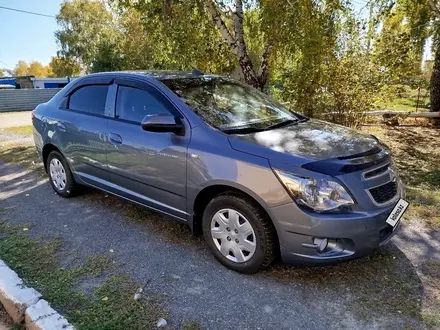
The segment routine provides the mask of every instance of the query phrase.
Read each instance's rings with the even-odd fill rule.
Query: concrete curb
[[[41,294],[32,288],[26,287],[21,278],[0,259],[0,302],[4,307],[7,312],[16,323],[24,323],[25,328],[29,330],[73,330],[74,328],[69,324],[67,320],[50,307],[47,301],[43,300]]]

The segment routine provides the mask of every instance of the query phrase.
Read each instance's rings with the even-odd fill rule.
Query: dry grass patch
[[[31,125],[27,125],[29,126],[22,126],[3,128],[2,131],[7,132],[8,132],[20,135],[27,135],[29,136],[33,134],[33,126]]]

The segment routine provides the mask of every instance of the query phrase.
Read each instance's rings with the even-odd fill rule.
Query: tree
[[[37,77],[47,77],[49,72],[49,67],[47,66],[42,65],[41,63],[37,61],[34,61],[30,63],[28,68],[27,71],[27,75],[31,75]]]
[[[91,72],[95,63],[99,58],[101,49],[107,45],[114,45],[117,33],[114,25],[112,13],[107,9],[104,3],[99,1],[75,0],[71,1],[64,1],[61,5],[61,9],[57,16],[57,22],[61,27],[55,34],[60,49],[57,56],[66,58],[81,65],[85,72]],[[119,69],[111,67],[107,70]]]
[[[433,42],[434,56],[434,64],[432,73],[431,78],[431,88],[430,92],[431,106],[431,111],[440,111],[440,33],[440,27],[438,22],[434,22],[434,38]],[[429,6],[433,13],[434,17],[440,20],[440,2],[437,0],[428,0]]]
[[[29,66],[25,61],[19,60],[16,66],[15,65],[14,74],[16,76],[24,76],[28,75],[28,72]]]
[[[51,73],[50,75],[53,77],[71,77],[78,76],[80,73],[80,65],[73,60],[65,57],[52,57],[51,61],[49,64],[50,69]]]
[[[225,46],[234,57],[241,70],[241,74],[245,82],[257,88],[262,89],[267,81],[269,70],[269,60],[273,47],[272,42],[267,42],[261,55],[261,60],[258,66],[252,61],[245,35],[245,28],[244,24],[245,16],[244,4],[242,0],[219,2],[212,0],[174,1],[170,0],[142,1],[122,0],[118,2],[120,8],[135,8],[145,17],[150,19],[154,16],[160,16],[165,23],[162,32],[176,42],[178,36],[183,38],[171,46],[186,50],[182,53],[188,53],[188,46],[192,48],[194,54],[211,54],[224,54]],[[184,42],[197,41],[197,36],[200,35],[200,30],[206,33],[206,37],[203,42],[183,45]],[[195,48],[198,46],[204,46],[211,49],[204,53],[202,49]],[[230,58],[226,54],[225,59]]]
[[[378,11],[378,17],[383,19],[378,19],[376,23],[378,24],[382,21],[389,21],[394,19],[392,17],[398,14],[400,18],[398,22],[400,25],[399,29],[402,30],[402,26],[406,27],[405,38],[399,41],[401,49],[405,48],[410,49],[418,63],[420,69],[424,47],[428,38],[432,37],[433,41],[432,49],[434,56],[434,64],[430,82],[431,111],[440,111],[440,20],[440,0],[374,0],[374,4]],[[390,54],[395,58],[401,56],[390,51]],[[391,48],[397,44],[386,45]]]
[[[237,0],[230,6],[222,6],[214,0],[206,0],[205,3],[206,8],[212,20],[219,30],[225,43],[236,57],[240,67],[245,81],[250,85],[256,88],[263,89],[267,81],[269,70],[269,60],[274,44],[268,41],[265,46],[260,65],[258,70],[256,70],[249,54],[247,44],[245,40],[245,35],[243,23],[244,19],[243,0]]]
[[[211,73],[236,75],[245,82],[266,92],[271,92],[283,101],[291,103],[294,109],[312,116],[335,111],[350,125],[356,125],[353,114],[361,109],[368,110],[373,106],[381,83],[379,61],[372,61],[360,28],[360,20],[354,14],[349,0],[137,0],[115,0],[99,1],[74,0],[64,2],[57,17],[60,27],[56,34],[60,48],[59,57],[80,64],[84,72],[130,69],[159,69],[191,71],[194,67]],[[405,33],[413,41],[411,32],[407,29]]]
[[[29,76],[27,75],[38,77],[46,77],[49,75],[50,71],[50,67],[42,65],[39,61],[34,61],[29,64],[23,60],[19,60],[13,71],[13,75],[18,76]]]
[[[374,43],[372,60],[386,68],[387,72],[394,81],[400,82],[407,77],[413,77],[421,73],[421,65],[423,53],[423,47],[413,40],[411,24],[405,23],[405,12],[400,8],[396,8],[393,13],[384,19],[382,28]]]

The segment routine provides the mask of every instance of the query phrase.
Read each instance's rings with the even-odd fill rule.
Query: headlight
[[[306,205],[316,211],[320,212],[333,210],[341,206],[354,204],[353,200],[346,190],[342,186],[336,182],[324,179],[306,178],[296,176],[288,172],[277,170],[274,171],[298,204]]]

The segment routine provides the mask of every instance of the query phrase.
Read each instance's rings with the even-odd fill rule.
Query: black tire
[[[216,258],[224,265],[238,272],[248,274],[255,273],[269,266],[276,257],[278,249],[278,243],[275,228],[265,212],[251,198],[237,194],[231,193],[228,193],[219,195],[211,200],[204,210],[202,226],[205,240],[209,248]],[[231,209],[239,212],[250,224],[255,234],[256,242],[256,248],[252,257],[248,260],[240,263],[235,261],[230,260],[222,254],[211,236],[211,222],[215,214],[222,209]]]
[[[47,162],[46,166],[48,175],[49,176],[49,180],[55,192],[60,196],[67,198],[74,196],[77,191],[77,185],[73,177],[73,175],[67,162],[60,152],[56,151],[52,151],[47,158]],[[52,160],[60,162],[64,170],[65,174],[65,185],[61,188],[55,184],[52,176],[50,164],[51,164]]]

